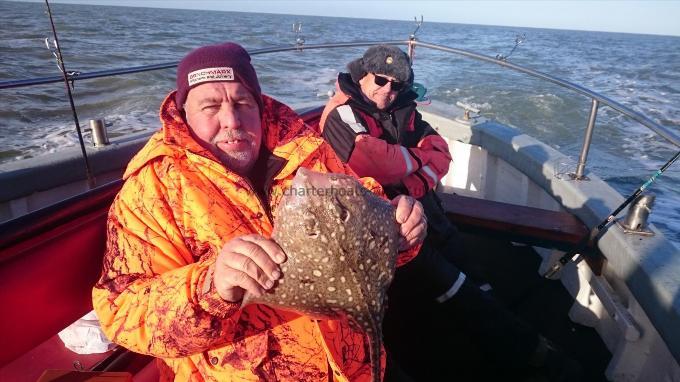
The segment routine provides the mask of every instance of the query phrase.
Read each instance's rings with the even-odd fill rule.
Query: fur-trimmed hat
[[[261,113],[262,111],[262,103],[261,90],[255,70],[251,64],[250,56],[244,48],[234,42],[228,42],[223,44],[204,46],[196,49],[187,54],[178,65],[176,78],[177,90],[175,97],[177,107],[182,111],[190,89],[200,84],[209,82],[236,81],[241,83],[253,96],[258,104]]]
[[[368,73],[380,74],[396,78],[396,80],[410,84],[413,82],[413,73],[408,55],[400,49],[395,46],[387,45],[378,45],[370,47],[364,54],[363,57],[350,62],[347,66],[353,81],[356,83]]]

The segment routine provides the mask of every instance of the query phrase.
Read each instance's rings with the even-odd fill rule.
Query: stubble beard
[[[214,138],[212,142],[216,154],[223,165],[233,171],[242,175],[248,173],[255,163],[257,154],[257,145],[252,136],[244,132],[234,132],[232,131],[222,136]],[[242,150],[223,150],[219,145],[219,143],[238,139],[246,141],[248,146],[248,147]]]
[[[388,93],[387,95],[381,94],[377,94],[375,95],[376,99],[380,100],[382,104],[375,103],[379,110],[384,110],[388,108],[394,101],[397,97],[393,97]]]

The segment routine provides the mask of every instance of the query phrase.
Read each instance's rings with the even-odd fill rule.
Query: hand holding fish
[[[427,233],[427,220],[421,203],[410,196],[400,195],[391,200],[391,204],[396,207],[396,219],[399,226],[400,236],[399,251],[404,251],[409,249],[418,244],[422,243]]]
[[[225,301],[236,302],[241,301],[246,291],[256,296],[260,296],[273,287],[275,283],[281,276],[281,271],[279,265],[285,261],[286,257],[283,251],[275,241],[256,234],[235,237],[224,245],[216,260],[213,282],[218,293]]]

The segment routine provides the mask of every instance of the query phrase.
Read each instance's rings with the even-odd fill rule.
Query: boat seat
[[[133,374],[133,382],[145,382],[158,381],[158,371],[152,357],[135,353],[120,347],[105,353],[95,354],[78,354],[67,349],[58,336],[54,335],[46,341],[7,364],[0,367],[0,381],[33,382],[47,370],[82,371],[117,372],[124,371]],[[84,380],[78,374],[58,379],[62,381]]]
[[[502,238],[531,245],[564,250],[569,250],[580,244],[583,239],[589,235],[589,229],[580,220],[570,213],[523,206],[447,193],[437,192],[443,207],[451,221],[463,232],[490,234]]]
[[[49,207],[0,225],[0,278],[4,286],[0,289],[0,305],[6,307],[0,317],[0,336],[3,344],[0,348],[0,381],[35,381],[47,369],[113,371],[127,371],[135,374],[135,381],[147,380],[137,378],[136,373],[147,369],[152,358],[134,353],[122,348],[102,354],[79,355],[67,349],[56,334],[62,329],[92,310],[91,290],[100,273],[106,238],[106,218],[111,202],[123,183],[118,181],[103,186]],[[154,375],[153,370],[139,375],[146,375]]]

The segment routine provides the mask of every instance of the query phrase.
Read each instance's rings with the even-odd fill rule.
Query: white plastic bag
[[[81,354],[103,353],[113,349],[116,345],[109,341],[101,329],[99,321],[94,310],[90,312],[57,334],[64,343],[67,348],[76,353]]]

